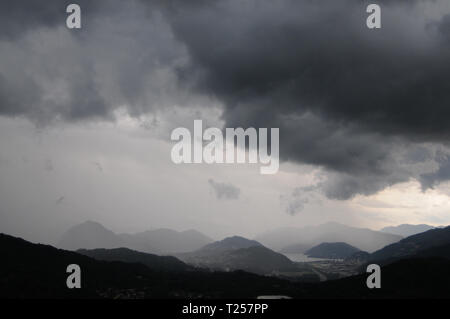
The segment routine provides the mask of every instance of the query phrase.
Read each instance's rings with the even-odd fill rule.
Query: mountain
[[[133,237],[150,243],[159,250],[166,253],[176,253],[193,251],[198,249],[213,241],[212,239],[195,230],[190,230],[179,232],[169,229],[156,229],[134,234]]]
[[[304,253],[309,257],[319,258],[338,259],[344,259],[360,251],[359,249],[343,242],[337,242],[335,243],[322,243],[312,248]]]
[[[293,262],[283,255],[275,252],[263,246],[253,246],[246,248],[242,248],[234,250],[220,251],[209,251],[209,254],[205,251],[188,254],[180,257],[183,261],[196,267],[207,268],[215,270],[229,271],[240,270],[263,275],[276,274],[280,272],[291,272],[299,270]]]
[[[17,298],[81,298],[97,298],[108,288],[124,289],[128,287],[133,287],[137,289],[145,285],[145,277],[149,276],[148,268],[139,264],[109,263],[98,261],[71,251],[61,250],[48,245],[35,244],[4,234],[0,234],[0,254],[2,258],[0,265],[0,297]],[[67,274],[66,269],[69,264],[78,264],[82,271],[81,289],[68,289],[66,285]]]
[[[57,246],[61,248],[72,250],[85,249],[106,248],[104,249],[119,248],[123,247],[143,252],[157,254],[172,254],[178,252],[184,252],[198,249],[213,241],[204,235],[194,230],[179,232],[168,229],[156,229],[134,234],[117,234],[107,229],[98,222],[88,221],[71,228],[64,234]]]
[[[423,224],[416,225],[406,224],[400,224],[402,225],[395,226],[385,227],[380,230],[382,232],[399,235],[403,237],[407,237],[413,235],[427,231],[431,229],[434,229],[435,227],[429,225]]]
[[[72,251],[61,250],[48,245],[36,244],[4,234],[0,234],[0,255],[2,259],[0,266],[0,298],[156,298],[180,298],[184,299],[213,298],[255,298],[262,295],[282,295],[297,298],[436,298],[450,298],[450,260],[441,258],[411,258],[395,262],[382,268],[382,289],[367,289],[365,282],[368,274],[363,274],[340,279],[317,283],[297,283],[273,277],[261,276],[241,271],[231,272],[212,272],[199,270],[175,272],[155,272],[141,263],[134,263],[99,261]],[[78,264],[81,268],[81,289],[67,289],[66,284],[67,274],[65,270],[68,264]],[[246,249],[260,249],[260,246],[253,246]]]
[[[283,255],[266,248],[256,241],[237,236],[234,236],[209,244],[194,252],[176,255],[182,260],[190,265],[217,270],[224,270],[228,271],[237,270],[242,270],[254,273],[267,275],[279,272],[295,271],[297,268],[293,262]]]
[[[233,237],[228,237],[222,240],[211,243],[201,248],[201,251],[206,252],[206,251],[211,252],[220,252],[224,251],[241,249],[246,248],[257,246],[262,246],[260,243],[254,240],[250,240],[243,237],[237,236],[231,236]]]
[[[370,259],[374,261],[383,260],[395,260],[414,255],[421,251],[434,247],[450,244],[450,226],[443,228],[437,228],[429,230],[425,232],[410,236],[398,242],[387,246],[371,254]]]
[[[69,229],[62,237],[57,246],[61,248],[70,250],[103,248],[107,249],[124,247],[144,252],[160,254],[162,253],[160,250],[154,247],[149,243],[133,237],[132,235],[128,236],[121,236],[106,228],[99,223],[92,221],[87,221]]]
[[[200,270],[155,272],[143,264],[139,263],[101,261],[70,251],[59,249],[48,245],[36,244],[8,235],[0,234],[0,254],[2,258],[0,265],[0,298],[136,298],[182,298],[186,299],[207,298],[255,298],[260,295],[280,295],[297,296],[300,290],[298,285],[292,282],[272,277],[260,276],[244,272],[213,272]],[[67,274],[66,269],[69,264],[78,264],[81,269],[81,289],[68,289],[66,285]]]
[[[155,271],[182,271],[189,270],[190,267],[175,257],[169,256],[159,256],[152,254],[144,253],[124,248],[116,248],[114,249],[97,249],[89,250],[83,249],[77,250],[77,253],[99,260],[110,261],[119,261],[131,263],[140,263]]]
[[[277,251],[283,250],[292,245],[303,245],[312,247],[324,242],[344,242],[368,252],[372,252],[392,243],[399,241],[402,237],[397,235],[385,233],[368,229],[352,227],[337,223],[331,222],[315,226],[309,226],[301,228],[283,228],[274,230],[258,236],[254,238],[265,246]]]
[[[126,245],[126,242],[110,230],[107,229],[99,223],[91,221],[87,221],[69,229],[62,237],[58,244],[58,246],[65,249],[74,250],[80,248],[92,249],[93,248],[111,248],[120,247]]]

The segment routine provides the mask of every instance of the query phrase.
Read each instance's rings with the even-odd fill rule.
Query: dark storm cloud
[[[58,18],[61,19],[61,13],[65,11],[65,7],[57,4],[62,1],[53,0],[45,1],[45,2],[34,0],[29,1],[19,0],[17,1],[4,1],[0,2],[0,39],[4,39],[4,38],[13,40],[18,36],[32,28],[51,27],[58,23]]]
[[[75,2],[67,0],[47,0],[43,1],[39,0],[15,0],[13,1],[4,1],[0,2],[0,39],[13,40],[31,30],[56,27],[59,25],[64,24],[67,16],[66,9],[68,5]],[[95,16],[101,8],[101,1],[78,0],[76,3],[82,7],[83,11],[83,20],[88,19],[95,18]]]
[[[178,64],[182,64],[185,56],[181,45],[174,40],[169,27],[159,12],[156,2],[126,1],[110,0],[112,1],[77,1],[81,8],[82,28],[70,30],[66,27],[66,7],[71,1],[18,1],[2,2],[0,21],[0,48],[1,54],[0,75],[0,114],[11,116],[24,116],[39,124],[46,124],[55,119],[61,119],[67,121],[77,121],[95,119],[112,119],[114,110],[120,107],[126,107],[131,115],[137,116],[161,106],[188,103],[189,99],[177,86],[174,71]]]
[[[382,1],[382,30],[368,30],[365,24],[367,2],[354,0],[336,1],[283,0],[277,1],[245,0],[173,1],[82,1],[83,29],[71,32],[65,28],[66,4],[59,1],[11,1],[0,4],[0,46],[2,63],[0,67],[0,115],[25,116],[39,123],[58,118],[68,121],[102,118],[112,119],[115,108],[126,106],[129,113],[136,116],[169,105],[183,105],[202,96],[213,97],[224,104],[223,118],[227,127],[280,127],[280,154],[282,159],[321,166],[329,172],[329,180],[322,185],[323,193],[332,198],[347,199],[358,193],[370,194],[393,184],[418,178],[425,189],[447,179],[444,161],[429,156],[419,157],[414,143],[445,143],[449,138],[450,92],[450,20],[445,1]],[[436,172],[420,171],[411,162],[437,164]]]
[[[43,1],[33,0],[29,1],[19,0],[17,1],[2,1],[0,5],[0,42],[2,46],[2,53],[1,60],[3,65],[0,69],[0,114],[13,116],[22,115],[38,121],[45,121],[49,118],[59,115],[64,118],[82,119],[97,115],[102,117],[108,115],[105,111],[105,103],[99,96],[93,78],[90,65],[81,65],[77,63],[78,72],[72,72],[64,65],[57,65],[58,60],[62,62],[56,52],[45,52],[45,55],[54,55],[48,71],[45,64],[50,61],[42,61],[43,68],[39,70],[34,69],[30,62],[37,53],[28,43],[20,43],[22,39],[31,33],[37,37],[41,34],[65,26],[67,16],[66,7],[72,2],[55,0]],[[49,75],[54,76],[58,69],[68,72],[60,77],[70,77],[70,83],[67,82],[69,97],[65,99],[64,105],[55,105],[51,99],[46,99],[42,76]],[[99,12],[98,1],[81,1],[77,2],[82,8],[82,18],[83,24],[90,20]],[[61,41],[61,45],[67,45],[63,37],[54,41]],[[21,56],[17,55],[12,48],[15,44]],[[65,37],[69,38],[74,35],[67,31]],[[65,63],[71,63],[69,58]],[[39,45],[45,46],[46,42]]]
[[[421,174],[419,178],[423,191],[429,188],[433,188],[441,182],[450,180],[450,153],[438,150],[436,157],[436,161],[438,164],[438,169],[435,171],[429,173]]]
[[[446,40],[449,45],[450,43],[450,15],[448,14],[446,15],[445,15],[439,23],[435,24],[431,24],[430,27],[436,27],[440,35]]]
[[[240,195],[240,189],[237,187],[233,185],[228,183],[218,182],[212,179],[209,179],[208,182],[215,194],[218,199],[238,199]]]
[[[197,89],[208,94],[212,94],[226,103],[224,117],[227,126],[280,127],[280,144],[281,156],[286,159],[320,165],[331,171],[330,180],[322,186],[329,197],[344,199],[349,198],[358,193],[371,194],[390,185],[417,177],[417,172],[406,169],[399,164],[407,158],[397,159],[396,150],[403,145],[420,141],[447,142],[450,131],[448,120],[450,113],[450,47],[448,40],[450,33],[448,16],[425,16],[425,5],[443,6],[443,2],[423,1],[382,1],[382,30],[370,30],[365,26],[367,1],[293,1],[288,0],[273,2],[249,1],[198,1],[196,7],[177,2],[169,16],[176,35],[187,47],[192,59],[191,68],[184,71],[199,78]]]
[[[447,15],[437,21],[422,21],[414,16],[413,2],[401,1],[384,2],[383,11],[383,28],[379,30],[368,30],[365,24],[367,3],[360,1],[292,1],[286,0],[273,3],[254,1],[219,1],[193,7],[180,5],[171,16],[176,35],[187,45],[193,61],[192,72],[196,70],[204,76],[198,86],[206,92],[211,92],[227,102],[228,108],[225,116],[231,124],[248,124],[271,121],[274,115],[297,115],[309,110],[325,118],[346,123],[357,123],[366,129],[371,129],[378,132],[447,138],[450,131],[446,118],[450,111],[450,85],[447,75],[450,70],[450,48],[442,39],[450,35]]]

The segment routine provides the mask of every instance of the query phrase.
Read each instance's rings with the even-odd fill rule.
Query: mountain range
[[[427,231],[436,227],[424,224],[415,225],[407,224],[400,224],[402,225],[385,227],[380,230],[382,232],[399,235],[403,237],[407,237],[410,236]]]
[[[162,229],[150,230],[133,234],[117,234],[97,222],[87,221],[69,229],[62,237],[57,246],[69,250],[85,249],[108,248],[128,248],[137,251],[161,255],[192,251],[200,248],[207,244],[212,242],[212,239],[195,230],[190,230],[179,232],[168,229]]]
[[[157,229],[134,234],[117,234],[95,222],[89,221],[70,228],[62,237],[58,247],[77,251],[81,254],[105,261],[138,262],[147,266],[154,271],[169,269],[173,271],[187,270],[193,267],[224,271],[244,270],[256,274],[269,275],[285,273],[297,273],[300,265],[270,248],[287,242],[296,243],[287,246],[280,251],[297,251],[316,258],[343,259],[353,264],[360,264],[371,261],[387,264],[406,257],[413,257],[420,253],[425,257],[447,256],[445,247],[436,247],[450,244],[450,228],[437,228],[402,239],[397,235],[347,226],[336,223],[330,223],[285,231],[276,230],[260,237],[264,242],[235,236],[214,242],[209,238],[194,230],[179,232],[168,229]],[[158,259],[156,255],[175,255],[178,259],[171,257]],[[336,237],[347,241],[329,242],[325,239],[336,239]],[[383,246],[374,252],[369,252],[376,246]],[[358,250],[368,248],[369,253]],[[435,250],[425,252],[431,247]],[[265,241],[273,244],[268,246]],[[315,241],[320,242],[314,246]]]
[[[281,228],[256,236],[255,240],[267,247],[277,251],[285,251],[293,247],[291,245],[302,245],[298,247],[306,247],[311,248],[324,242],[344,242],[365,251],[372,252],[382,248],[387,245],[394,243],[402,239],[401,236],[363,228],[352,227],[332,222],[314,226],[309,226],[301,228]]]
[[[0,234],[0,254],[2,258],[0,265],[0,298],[181,298],[186,299],[209,298],[255,298],[261,295],[281,295],[298,298],[449,298],[450,290],[449,259],[432,257],[410,258],[399,260],[383,267],[382,274],[382,289],[367,289],[365,282],[367,274],[362,274],[341,279],[315,283],[298,283],[277,278],[257,275],[241,271],[229,272],[214,272],[199,270],[177,271],[153,271],[150,264],[146,265],[142,263],[97,260],[72,251],[61,250],[48,245],[36,244],[4,234]],[[68,264],[78,264],[82,270],[82,280],[81,289],[68,289],[65,284],[68,275],[65,271]],[[252,245],[248,249],[261,247]]]

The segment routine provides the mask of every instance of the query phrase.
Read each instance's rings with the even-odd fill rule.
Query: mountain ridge
[[[169,229],[155,229],[133,234],[123,233],[118,234],[108,229],[98,222],[91,221],[87,221],[69,228],[62,236],[60,240],[57,244],[57,247],[71,250],[84,249],[92,249],[103,248],[107,249],[120,248],[127,248],[142,252],[160,255],[191,251],[202,247],[206,244],[212,242],[212,239],[195,230],[177,231]]]
[[[365,251],[372,252],[384,247],[389,244],[399,241],[403,238],[397,235],[385,233],[364,228],[360,228],[348,226],[334,222],[330,222],[314,226],[307,226],[298,228],[294,227],[288,227],[277,229],[259,235],[253,238],[266,246],[276,251],[284,250],[293,245],[303,245],[312,247],[324,242],[344,242]]]
[[[410,236],[399,241],[399,242],[388,245],[381,249],[374,252],[370,255],[370,260],[379,260],[398,259],[404,257],[411,256],[420,251],[434,247],[450,244],[450,226],[443,228],[436,228],[420,233]]]

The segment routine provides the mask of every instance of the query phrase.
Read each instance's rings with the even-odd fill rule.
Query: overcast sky
[[[382,10],[382,29],[370,31],[366,26],[366,2],[359,0],[330,1],[287,0],[101,1],[17,1],[0,2],[0,231],[32,240],[53,243],[69,227],[86,220],[94,220],[117,232],[133,232],[162,227],[184,230],[194,228],[214,238],[235,234],[250,237],[274,227],[307,225],[333,221],[376,229],[402,223],[450,224],[450,18],[450,2],[446,0],[379,0]],[[276,127],[280,129],[280,169],[276,175],[260,175],[258,164],[173,164],[170,158],[171,147],[170,134],[175,127],[192,127],[194,119],[202,119],[205,127]],[[77,2],[82,9],[82,29],[70,31],[66,26],[66,4]]]

